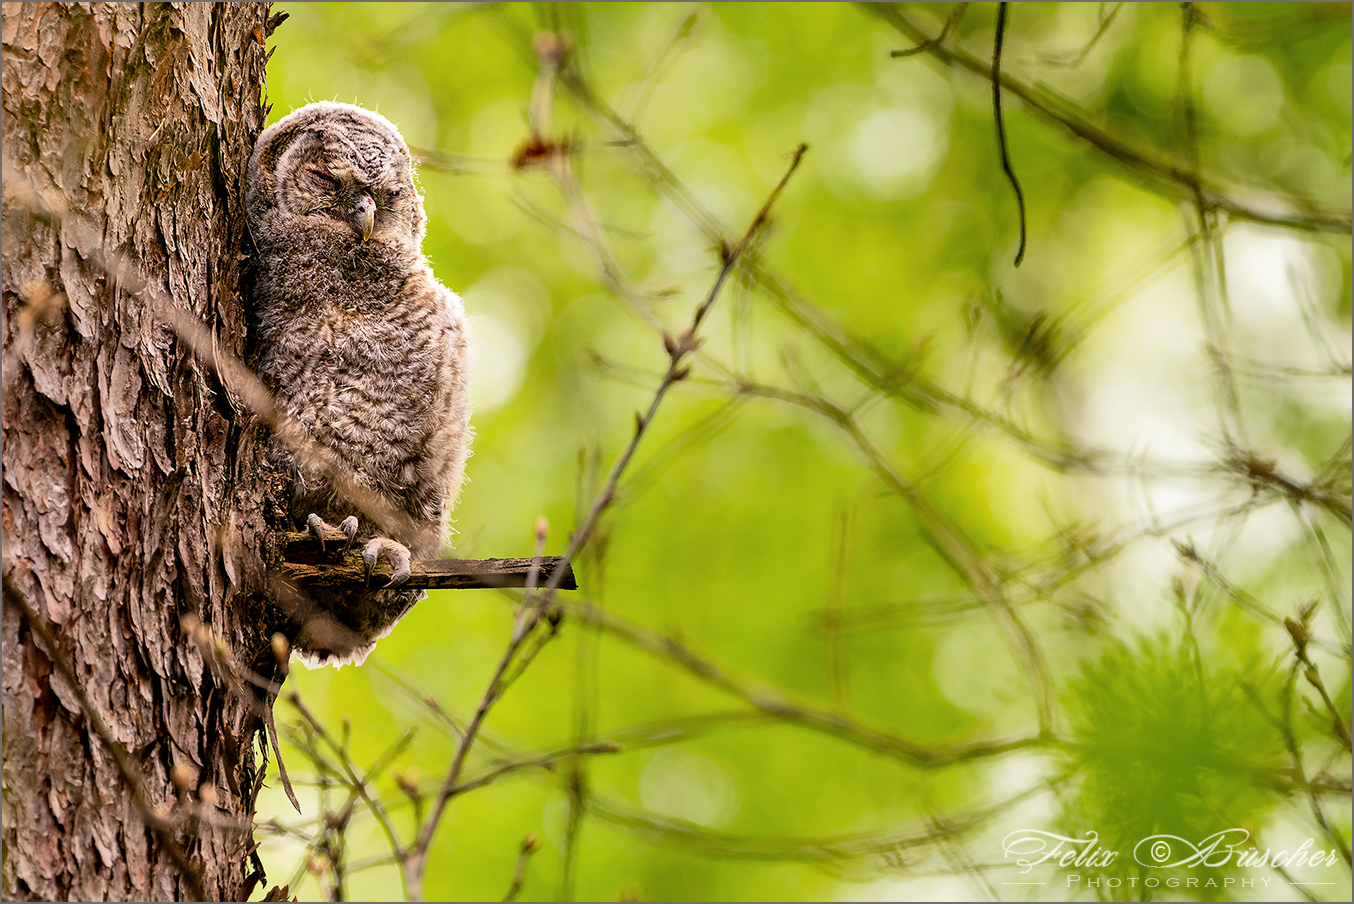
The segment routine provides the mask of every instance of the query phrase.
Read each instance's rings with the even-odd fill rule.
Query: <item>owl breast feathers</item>
[[[437,281],[421,251],[425,225],[423,200],[415,184],[411,153],[396,127],[381,115],[350,105],[320,101],[294,111],[261,134],[249,163],[246,199],[249,229],[254,245],[251,321],[257,366],[282,415],[299,424],[330,459],[404,518],[380,522],[335,491],[316,465],[275,440],[273,457],[292,477],[291,514],[298,528],[339,525],[363,550],[369,569],[375,558],[388,558],[398,580],[408,575],[409,558],[435,558],[446,540],[449,513],[460,488],[471,437],[468,387],[472,358],[461,300]],[[316,591],[294,610],[296,654],[310,663],[359,662],[423,594],[408,590]]]

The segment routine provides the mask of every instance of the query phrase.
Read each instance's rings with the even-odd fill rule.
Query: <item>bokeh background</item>
[[[1001,165],[988,76],[994,42],[996,4],[677,4],[285,4],[268,71],[269,122],[312,99],[357,102],[393,119],[419,157],[429,219],[426,252],[442,282],[461,293],[476,332],[475,445],[456,521],[455,556],[530,556],[537,516],[550,519],[549,553],[562,552],[667,365],[659,329],[681,330],[744,229],[805,141],[809,152],[708,318],[693,374],[667,397],[596,537],[576,563],[583,590],[562,595],[558,630],[491,713],[468,775],[538,758],[453,801],[436,837],[426,891],[430,899],[497,899],[508,893],[524,836],[537,838],[517,892],[523,899],[1044,899],[1178,897],[1184,892],[1128,886],[1150,874],[1218,878],[1187,898],[1349,899],[1351,13],[1348,4],[1012,4],[1000,67],[1027,95],[1003,94],[1004,121],[1028,216],[1028,247],[1018,269],[1019,209]],[[372,789],[407,844],[421,795],[435,790],[512,630],[513,597],[488,590],[432,593],[359,668],[294,671],[289,684],[363,770],[396,746]],[[259,806],[264,865],[303,898],[391,899],[404,893],[387,837],[361,801],[342,821],[343,777],[294,712],[280,702],[287,760],[305,809],[298,817],[272,780]],[[1137,840],[1161,832],[1196,840],[1236,826],[1263,852],[1313,842],[1336,866],[1147,872],[1131,858]],[[1019,873],[1002,840],[1022,828],[1098,838],[1121,855],[1110,867]],[[945,28],[942,46],[904,51]]]

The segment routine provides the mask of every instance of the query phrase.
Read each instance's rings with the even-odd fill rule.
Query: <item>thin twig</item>
[[[302,814],[302,808],[296,795],[281,753],[273,708],[269,706],[265,707],[264,718],[267,732],[273,749],[279,772],[279,776],[286,796],[298,814]]]
[[[589,756],[617,754],[625,749],[624,745],[614,741],[600,741],[557,750],[543,755],[523,758],[503,763],[476,777],[461,782],[454,788],[451,796],[456,797],[488,785],[505,776],[535,769],[552,770],[560,760]]]
[[[934,38],[910,48],[894,50],[889,53],[892,58],[903,58],[917,55],[943,43],[952,29],[963,16],[969,4],[965,3],[957,3],[946,19],[939,34]]]
[[[638,123],[641,119],[649,101],[659,82],[665,66],[671,65],[676,56],[673,52],[681,43],[691,36],[697,21],[697,15],[693,13],[685,17],[672,36],[664,45],[662,49],[648,64],[644,73],[636,83],[644,86],[633,108],[629,118],[631,122]]]
[[[521,843],[513,874],[509,888],[502,900],[506,902],[514,901],[521,890],[525,877],[526,870],[529,859],[539,847],[535,833],[529,833]]]
[[[1123,6],[1124,2],[1118,2],[1108,15],[1103,16],[1096,31],[1081,51],[1069,58],[1062,59],[1045,56],[1038,61],[1043,65],[1064,68],[1074,68],[1082,63],[1107,32]],[[1103,15],[1103,2],[1101,11]]]
[[[1351,750],[1351,733],[1342,713],[1329,695],[1317,666],[1310,658],[1306,648],[1312,640],[1310,629],[1317,602],[1313,600],[1299,610],[1297,618],[1286,617],[1283,623],[1292,641],[1297,661],[1303,668],[1303,676],[1310,686],[1318,692],[1330,718],[1332,730],[1347,752]]]
[[[1003,171],[1011,184],[1016,196],[1019,214],[1020,239],[1013,265],[1019,267],[1023,259],[1026,246],[1026,214],[1023,193],[1010,161],[1006,135],[1002,114],[1000,66],[1006,23],[1008,3],[1004,2],[999,4],[996,24],[992,60],[992,76],[993,108]]]

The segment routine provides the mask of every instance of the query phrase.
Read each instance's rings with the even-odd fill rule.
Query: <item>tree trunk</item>
[[[236,4],[5,4],[3,28],[4,310],[3,679],[3,893],[7,899],[148,900],[206,896],[233,900],[251,887],[252,816],[263,770],[254,750],[262,709],[255,697],[232,687],[211,652],[218,637],[231,657],[248,663],[268,648],[267,622],[259,616],[261,562],[255,560],[267,526],[259,499],[260,429],[218,381],[110,261],[134,267],[148,283],[212,329],[217,348],[243,357],[246,319],[239,291],[245,224],[242,181],[251,146],[262,127],[268,3]],[[64,219],[45,217],[23,200],[35,191],[70,208]]]

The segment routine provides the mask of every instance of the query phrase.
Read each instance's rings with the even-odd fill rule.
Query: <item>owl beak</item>
[[[371,196],[363,196],[358,202],[354,210],[354,223],[361,235],[364,242],[369,241],[374,229],[375,212],[376,206]]]

